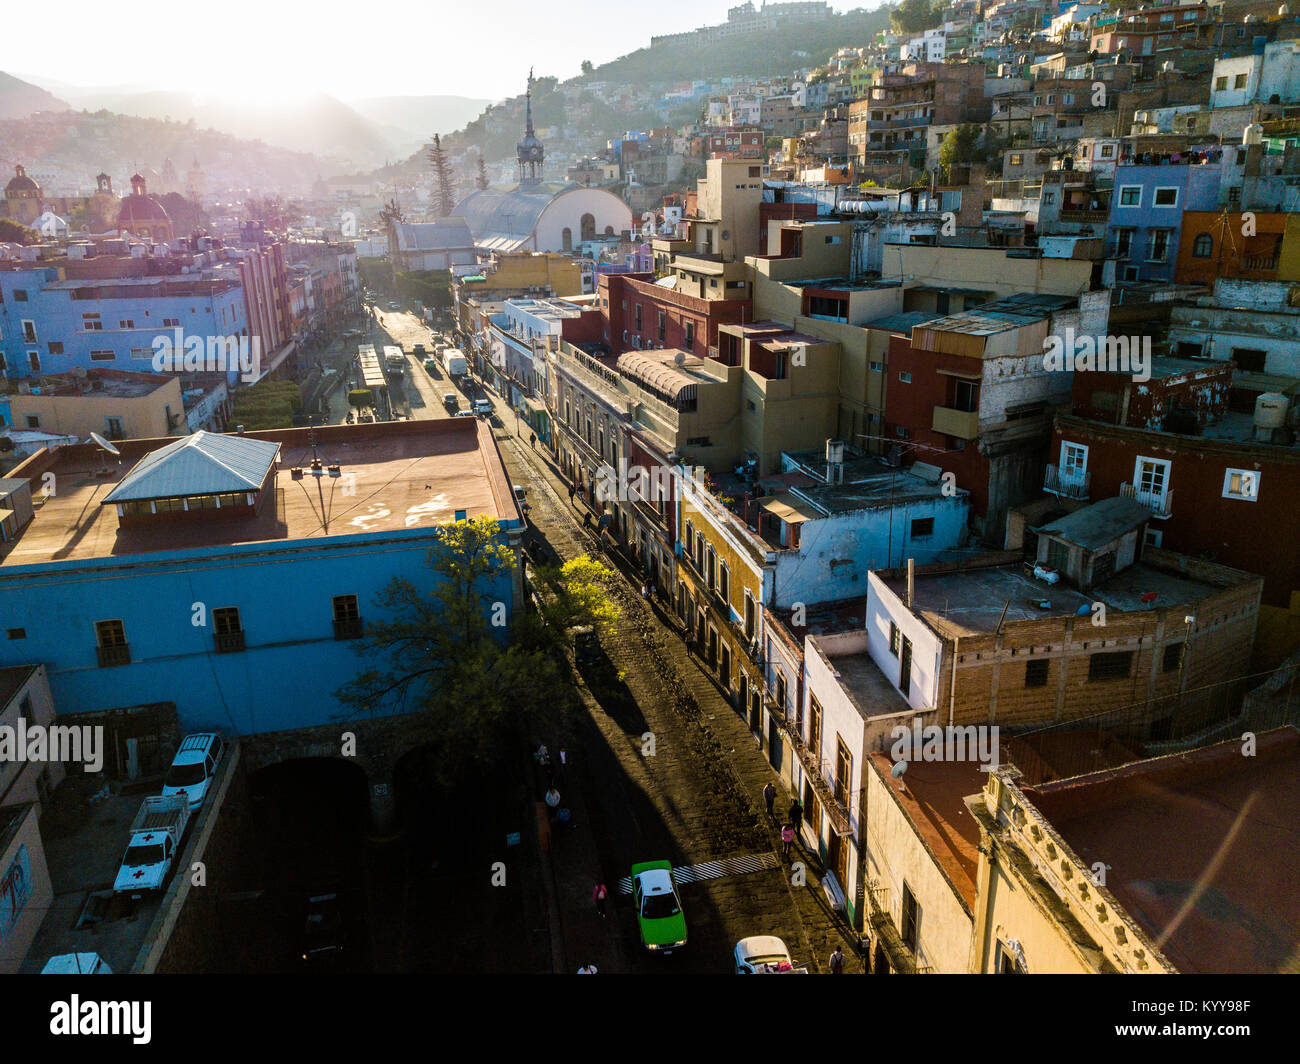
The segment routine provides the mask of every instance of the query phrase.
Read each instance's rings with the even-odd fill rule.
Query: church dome
[[[5,193],[24,192],[30,192],[39,193],[40,187],[33,179],[27,176],[23,165],[16,165],[15,170],[15,175],[5,186]]]
[[[138,173],[131,177],[132,193],[120,199],[119,223],[170,221],[169,217],[160,203],[152,196],[147,194],[145,179]]]

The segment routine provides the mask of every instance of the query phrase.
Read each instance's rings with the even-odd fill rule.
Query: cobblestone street
[[[668,858],[677,866],[776,851],[776,828],[762,812],[761,790],[768,780],[781,785],[748,729],[710,678],[697,666],[659,602],[647,602],[624,572],[613,590],[623,614],[617,633],[602,646],[623,684],[584,692],[589,716],[569,787],[580,786],[596,849],[595,859],[557,840],[554,865],[569,968],[589,960],[635,970],[657,970],[640,948],[629,898],[617,896],[617,884],[637,861]],[[784,938],[796,962],[820,973],[836,943],[844,944],[850,973],[862,971],[854,933],[830,911],[819,886],[821,866],[815,854],[801,852],[796,859],[806,866],[805,886],[793,886],[791,870],[775,869],[731,876],[681,887],[691,945],[668,961],[675,970],[730,972],[732,947],[740,938],[770,933]],[[587,551],[613,564],[581,522],[581,508],[567,503],[567,489],[543,448],[513,434],[514,413],[494,394],[500,425],[497,436],[512,481],[527,488],[533,534],[564,561]],[[600,921],[589,896],[595,868],[614,894],[609,920]],[[654,756],[642,756],[646,734],[653,737]]]

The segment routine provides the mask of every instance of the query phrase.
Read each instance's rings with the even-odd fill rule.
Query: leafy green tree
[[[895,33],[902,34],[916,33],[937,25],[937,13],[942,9],[942,2],[932,6],[931,0],[902,0],[890,13],[891,26]]]
[[[581,72],[582,76],[587,77],[593,73],[594,67],[590,60],[583,60],[581,64]]]
[[[979,125],[965,123],[946,133],[940,145],[938,155],[939,167],[945,176],[945,180],[950,179],[953,167],[957,165],[967,164],[974,160],[980,132]]]
[[[24,245],[29,245],[37,242],[40,238],[39,234],[35,229],[28,227],[8,218],[0,218],[0,242],[13,243]]]
[[[485,516],[444,526],[437,531],[438,544],[426,558],[435,581],[430,589],[404,578],[394,578],[375,599],[381,617],[370,622],[356,649],[367,667],[336,693],[348,716],[405,710],[417,713],[435,750],[438,782],[448,788],[479,775],[507,756],[511,745],[526,735],[551,734],[571,701],[572,692],[551,636],[534,613],[505,616],[505,604],[494,596],[517,564],[515,552],[502,541],[498,521]]]
[[[605,634],[613,631],[622,613],[610,593],[615,577],[613,570],[585,553],[557,567],[546,567],[539,571],[539,576],[555,592],[543,608],[545,620],[554,632],[561,633],[575,626],[593,626]]]

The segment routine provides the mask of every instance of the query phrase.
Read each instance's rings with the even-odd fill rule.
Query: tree
[[[964,123],[947,133],[941,142],[938,155],[939,167],[945,176],[945,180],[950,180],[954,166],[970,163],[974,159],[980,130],[977,125]]]
[[[434,174],[437,200],[438,217],[448,217],[452,213],[455,203],[455,179],[450,159],[441,144],[440,136],[436,134],[428,151],[428,159]]]
[[[891,26],[895,33],[908,34],[922,31],[935,25],[937,21],[937,8],[942,7],[942,2],[933,8],[929,0],[903,0],[890,14]]]
[[[590,60],[583,60],[581,64],[581,74],[585,77],[590,76],[594,71],[594,66]]]
[[[386,229],[393,223],[399,223],[405,221],[405,216],[403,212],[395,199],[387,202],[380,212],[379,217],[381,225]]]
[[[366,634],[354,648],[369,666],[336,693],[348,717],[405,710],[417,713],[436,752],[438,783],[451,788],[498,764],[513,741],[525,735],[550,734],[569,705],[572,693],[551,636],[531,612],[508,617],[499,595],[517,563],[514,550],[502,541],[498,521],[486,516],[442,526],[426,562],[435,578],[431,589],[397,576],[375,597],[381,618],[367,621]]]
[[[9,218],[0,218],[0,243],[15,243],[23,245],[29,245],[37,242],[41,238],[36,230],[21,224]]]
[[[480,190],[487,190],[490,185],[485,159],[481,153],[477,157],[475,185]]]
[[[539,570],[539,578],[549,585],[554,593],[543,608],[544,619],[554,632],[566,632],[574,626],[592,626],[606,633],[613,631],[621,615],[618,605],[609,594],[615,575],[610,568],[585,553],[557,567],[545,567]]]
[[[302,212],[297,204],[287,203],[277,196],[268,196],[263,198],[254,198],[244,202],[245,213],[249,219],[258,223],[268,232],[277,233],[284,233],[301,222]]]

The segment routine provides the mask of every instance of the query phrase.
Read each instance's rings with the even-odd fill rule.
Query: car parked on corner
[[[768,935],[758,935],[739,940],[734,949],[735,974],[808,974],[807,967],[795,968],[788,949],[781,938]]]
[[[687,944],[686,923],[677,892],[671,862],[663,860],[640,863],[631,867],[633,894],[642,946],[648,951],[666,956]]]
[[[224,751],[224,741],[217,732],[188,734],[181,743],[163,782],[162,796],[184,795],[188,798],[191,811],[200,807],[206,797]]]

